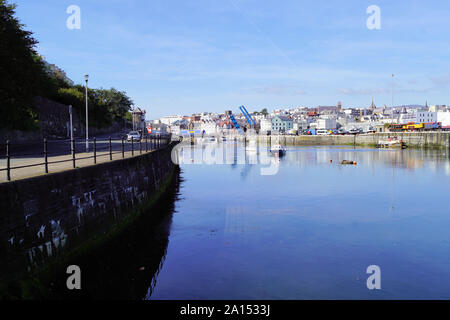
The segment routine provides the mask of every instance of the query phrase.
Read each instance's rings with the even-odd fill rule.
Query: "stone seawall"
[[[423,133],[380,133],[370,134],[348,135],[319,135],[311,136],[307,135],[295,136],[258,136],[258,140],[268,142],[272,139],[272,142],[279,138],[280,144],[293,145],[362,145],[373,146],[377,144],[379,140],[383,140],[389,137],[396,137],[403,140],[409,147],[426,148],[450,148],[450,132],[427,132]]]
[[[87,241],[104,236],[124,222],[139,213],[137,209],[144,206],[158,195],[176,171],[176,167],[171,160],[171,151],[174,145],[172,143],[169,147],[134,157],[47,175],[0,184],[0,280],[9,278],[11,274],[33,269],[42,265],[56,257],[72,251]]]

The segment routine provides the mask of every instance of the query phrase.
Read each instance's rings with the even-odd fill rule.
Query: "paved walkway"
[[[32,165],[36,165],[35,166],[16,169],[11,169],[11,181],[21,179],[43,175],[45,174],[44,158],[41,156],[38,157],[18,158],[12,158],[10,164],[11,168],[16,167]],[[58,172],[73,169],[72,155],[63,155],[61,156],[48,157],[48,169],[49,173]],[[76,168],[95,165],[93,156],[93,152],[85,153],[76,153]],[[96,163],[108,162],[111,161],[109,151],[100,151],[102,152],[97,152]],[[122,159],[122,152],[118,150],[113,150],[112,160]],[[7,170],[2,170],[0,173],[0,183],[7,182]],[[7,159],[0,159],[0,169],[4,169],[7,167]],[[132,152],[126,150],[124,154],[126,158],[132,157]],[[134,152],[134,156],[140,156],[139,144]],[[145,145],[141,153],[145,155]],[[63,162],[59,161],[70,160]]]

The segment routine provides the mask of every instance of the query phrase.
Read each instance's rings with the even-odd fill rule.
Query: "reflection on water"
[[[214,148],[222,149],[223,164],[205,162],[204,154],[212,151],[203,145],[190,146],[182,151],[187,161],[181,161],[181,186],[177,183],[158,205],[120,236],[94,252],[71,262],[80,266],[82,271],[82,291],[69,293],[65,288],[65,279],[52,285],[55,297],[109,298],[146,299],[450,299],[450,212],[448,204],[448,188],[450,180],[450,160],[448,151],[400,150],[384,150],[345,147],[288,147],[285,157],[277,158],[270,154],[266,146],[258,146],[257,150],[248,150],[245,145],[231,142],[218,144]],[[381,290],[367,290],[368,265],[378,265],[381,269]],[[278,168],[275,175],[261,175],[261,168],[275,164]],[[358,165],[340,165],[342,160],[356,161]],[[265,163],[259,159],[271,159]]]
[[[450,226],[450,213],[447,196],[450,179],[450,159],[448,150],[397,150],[344,147],[288,147],[285,157],[276,159],[278,167],[275,175],[262,175],[260,168],[270,165],[257,160],[263,157],[272,157],[265,146],[249,153],[244,145],[232,142],[215,144],[223,158],[230,160],[219,163],[205,162],[205,152],[212,153],[205,145],[188,146],[183,152],[186,161],[181,161],[184,181],[181,194],[183,199],[176,201],[166,261],[150,299],[385,299],[450,298],[450,240],[448,233]],[[368,290],[366,268],[374,264],[380,266],[382,274],[382,290]],[[356,161],[358,165],[340,165],[342,160]]]
[[[431,171],[440,170],[446,175],[450,175],[450,154],[448,150],[426,150],[408,149],[404,150],[394,149],[371,149],[355,147],[351,147],[333,146],[332,148],[324,146],[318,147],[287,147],[287,161],[290,165],[294,164],[300,167],[310,165],[311,163],[320,164],[325,164],[334,161],[351,160],[356,161],[360,164],[374,168],[380,161],[388,167],[405,168],[411,170],[423,168],[426,165]],[[254,149],[249,150],[248,144],[232,142],[220,143],[206,143],[191,145],[190,144],[181,146],[178,150],[177,160],[179,164],[184,165],[231,165],[234,167],[241,165],[248,169],[252,165],[259,164],[264,168],[274,162],[274,158],[270,151],[270,145],[261,143]]]
[[[81,272],[81,290],[68,291],[66,287],[67,274],[62,274],[58,268],[49,278],[52,279],[50,297],[58,299],[64,298],[69,299],[73,298],[92,299],[132,299],[136,300],[150,297],[157,280],[158,275],[165,261],[172,217],[175,209],[174,204],[178,197],[180,179],[177,171],[174,180],[166,193],[154,207],[139,217],[137,221],[127,228],[118,236],[88,254],[84,254],[68,263],[80,266]]]

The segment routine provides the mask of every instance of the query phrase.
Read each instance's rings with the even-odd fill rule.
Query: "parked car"
[[[132,140],[138,142],[141,140],[141,136],[139,132],[137,131],[132,131],[127,134],[127,141],[131,141]]]
[[[361,133],[361,130],[357,128],[353,128],[349,130],[349,133],[352,134],[357,134]]]

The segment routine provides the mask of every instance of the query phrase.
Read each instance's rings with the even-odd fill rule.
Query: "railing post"
[[[45,137],[44,140],[44,161],[45,169],[45,173],[48,173],[48,152],[47,147],[48,147],[47,143],[47,139]]]
[[[134,139],[132,136],[131,141],[131,148],[132,156],[134,156]]]
[[[76,168],[75,150],[75,140],[73,139],[71,139],[71,148],[72,156],[73,168]]]
[[[145,140],[145,144],[146,152],[148,152],[148,138],[146,135]]]
[[[94,160],[94,164],[96,164],[96,137],[95,136],[93,140],[93,144]]]
[[[143,138],[139,139],[139,146],[140,154],[142,154],[142,139]]]
[[[122,158],[124,158],[125,157],[124,152],[124,138],[122,138]]]
[[[8,139],[6,142],[6,149],[7,165],[7,180],[9,181],[11,180],[10,171],[10,142]]]
[[[112,144],[111,137],[109,137],[109,146],[110,160],[112,160]]]

